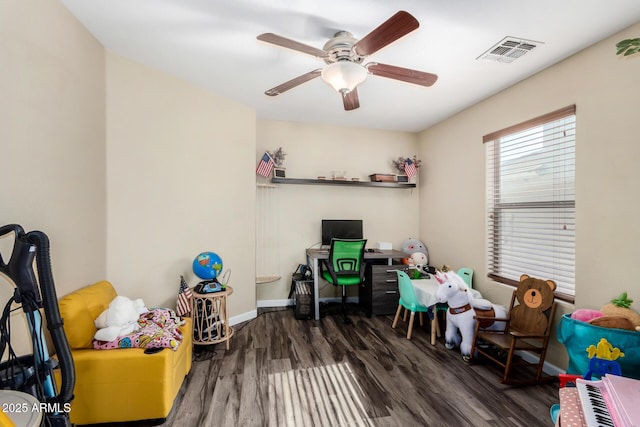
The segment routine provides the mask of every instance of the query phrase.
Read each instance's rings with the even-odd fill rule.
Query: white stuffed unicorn
[[[474,317],[483,315],[487,317],[506,318],[507,313],[505,308],[482,298],[479,292],[469,289],[464,280],[456,273],[452,271],[446,273],[438,272],[435,276],[439,283],[436,298],[438,302],[450,305],[446,315],[445,347],[450,350],[459,345],[463,359],[468,361],[471,357],[471,350],[476,321]],[[505,322],[494,322],[486,329],[499,330],[504,330]],[[485,310],[489,312],[484,314]]]

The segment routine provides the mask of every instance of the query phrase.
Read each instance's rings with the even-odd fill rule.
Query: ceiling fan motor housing
[[[363,62],[364,56],[358,56],[353,47],[358,41],[358,39],[354,38],[352,34],[346,31],[340,31],[334,34],[334,37],[325,43],[323,50],[327,52],[328,56],[323,60],[328,64],[329,64],[341,61],[347,61],[359,64]]]

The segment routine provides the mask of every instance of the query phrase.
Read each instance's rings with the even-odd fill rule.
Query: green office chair
[[[328,282],[336,286],[342,286],[342,312],[345,323],[350,323],[350,319],[347,318],[346,299],[346,286],[359,285],[363,283],[365,274],[364,252],[367,239],[337,239],[333,238],[331,242],[328,259],[321,262],[321,276]]]
[[[418,303],[414,288],[408,275],[404,271],[397,270],[398,282],[398,287],[400,295],[398,308],[394,320],[392,324],[392,328],[396,328],[402,309],[404,308],[411,313],[407,333],[407,339],[411,339],[412,332],[415,313],[418,312],[420,319],[420,325],[423,326],[423,313],[429,311],[429,308]]]

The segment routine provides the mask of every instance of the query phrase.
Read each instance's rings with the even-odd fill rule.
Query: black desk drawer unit
[[[367,264],[366,269],[365,284],[360,287],[359,297],[361,306],[365,311],[368,317],[379,315],[386,315],[395,314],[399,300],[398,283],[396,270],[407,271],[408,266],[401,264],[385,265]]]

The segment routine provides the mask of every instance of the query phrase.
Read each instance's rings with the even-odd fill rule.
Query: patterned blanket
[[[93,345],[94,349],[104,349],[131,348],[152,348],[167,347],[176,351],[183,338],[178,328],[186,323],[173,310],[164,308],[157,308],[141,315],[138,321],[140,328],[139,330],[131,334],[119,337],[115,340],[111,341],[104,341],[94,340]]]

